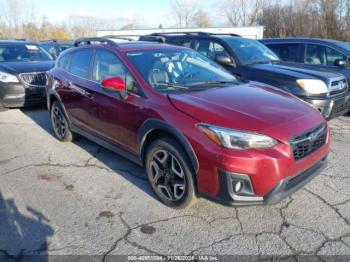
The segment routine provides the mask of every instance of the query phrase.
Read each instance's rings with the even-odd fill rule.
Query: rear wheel
[[[146,157],[146,169],[148,178],[153,190],[164,204],[173,208],[184,208],[194,203],[196,199],[193,175],[187,155],[184,149],[179,145],[177,141],[170,137],[165,137],[157,140],[149,146]]]
[[[51,121],[53,130],[55,135],[57,139],[63,142],[71,142],[73,141],[75,137],[73,132],[71,132],[67,119],[59,102],[58,101],[54,101],[53,105],[52,103],[50,114],[51,114]]]

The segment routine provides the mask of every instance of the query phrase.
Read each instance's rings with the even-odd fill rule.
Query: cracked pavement
[[[329,166],[303,189],[275,206],[235,208],[226,207],[201,199],[196,204],[185,210],[172,210],[161,204],[152,192],[143,169],[115,154],[83,138],[79,138],[75,143],[67,144],[57,141],[52,134],[48,112],[44,109],[17,109],[0,112],[0,257],[16,260],[24,255],[97,255],[96,261],[114,261],[114,255],[230,255],[271,256],[282,257],[287,260],[299,255],[311,255],[317,261],[327,260],[332,255],[350,255],[350,117],[342,117],[330,122],[333,140],[329,157]]]

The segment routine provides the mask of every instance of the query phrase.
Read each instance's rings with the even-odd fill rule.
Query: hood
[[[12,74],[16,74],[32,72],[42,72],[49,71],[54,65],[54,61],[33,61],[31,62],[6,62],[0,63],[0,70]]]
[[[292,64],[288,64],[281,62],[277,62],[279,63],[266,64],[262,64],[248,65],[249,68],[256,69],[256,70],[268,72],[274,74],[274,77],[276,77],[276,74],[285,75],[289,77],[293,77],[297,79],[308,79],[312,78],[321,79],[327,82],[327,80],[331,78],[335,78],[340,76],[342,75],[338,74],[327,71],[314,70],[314,69],[303,67],[292,66]]]
[[[333,76],[332,77],[341,75],[341,73],[337,73],[324,66],[317,65],[311,64],[301,63],[289,61],[281,61],[277,64],[279,65],[287,67],[294,67],[310,71],[316,71],[316,73],[320,73],[321,72],[324,76],[325,72],[326,74],[331,73],[330,75],[333,74]]]
[[[321,124],[325,121],[319,112],[307,103],[279,89],[256,82],[250,82],[248,83],[239,85],[209,89],[204,91],[178,94],[168,94],[169,98],[175,108],[203,123],[241,130],[255,132],[268,135],[281,140],[287,141],[290,137]]]

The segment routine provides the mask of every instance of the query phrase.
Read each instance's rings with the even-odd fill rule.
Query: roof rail
[[[39,42],[57,42],[57,39],[48,39],[46,40],[42,40]]]
[[[137,41],[131,37],[141,37],[138,35],[106,35],[101,38],[112,39],[117,39],[129,41]]]
[[[97,42],[101,44],[107,44],[113,46],[119,46],[114,41],[101,37],[85,37],[87,38],[82,38],[75,40],[74,45],[76,47],[78,47],[80,45],[91,45],[95,43],[93,42]]]
[[[175,32],[157,33],[153,33],[149,35],[152,36],[160,36],[165,35],[163,36],[170,35],[182,35],[180,34],[187,35],[200,35],[204,36],[213,35],[225,35],[237,37],[241,37],[242,36],[237,34],[231,33],[217,33],[205,32],[195,31],[191,31],[189,32]]]
[[[238,37],[243,37],[241,35],[232,33],[209,33],[209,35],[224,35]]]
[[[205,32],[193,31],[190,31],[186,32],[169,32],[159,33],[155,33],[149,34],[154,36],[169,35],[182,35],[180,34],[189,35],[209,35],[210,33]]]

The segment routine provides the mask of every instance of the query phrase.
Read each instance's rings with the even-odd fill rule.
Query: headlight
[[[218,145],[226,148],[238,150],[251,149],[256,149],[269,148],[274,146],[278,143],[276,140],[270,137],[256,133],[240,131],[221,127],[214,126],[202,124],[198,125],[199,129],[207,135],[212,141]]]
[[[17,83],[19,82],[17,77],[14,75],[3,72],[0,71],[0,82],[9,83]]]
[[[298,85],[310,94],[315,95],[328,93],[328,89],[327,86],[323,81],[315,79],[298,79],[297,81]]]

